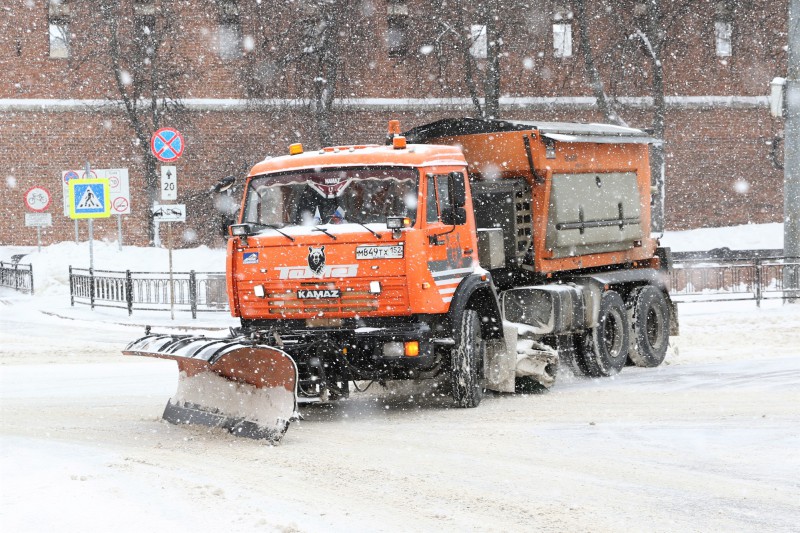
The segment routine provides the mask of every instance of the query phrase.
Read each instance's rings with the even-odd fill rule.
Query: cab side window
[[[436,178],[437,192],[439,203],[440,220],[449,219],[446,215],[452,211],[452,207],[451,200],[449,196],[450,178],[448,175],[437,175]]]
[[[428,174],[426,205],[426,220],[430,223],[437,222],[439,218],[436,197],[436,189],[434,176]]]
[[[427,213],[426,217],[428,222],[436,222],[446,218],[446,213],[452,211],[452,204],[449,195],[449,176],[445,174],[441,175],[428,175],[427,204]]]

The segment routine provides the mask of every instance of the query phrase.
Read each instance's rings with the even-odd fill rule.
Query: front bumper
[[[347,396],[349,381],[412,379],[431,377],[438,373],[441,351],[434,348],[442,341],[435,338],[433,329],[425,320],[396,318],[391,321],[360,321],[333,328],[328,327],[308,328],[303,321],[280,321],[267,327],[266,323],[259,324],[257,328],[246,333],[260,342],[280,348],[295,360],[299,373],[299,393],[301,397],[312,398],[331,392],[336,396]],[[405,351],[398,351],[398,346],[402,347],[409,342],[419,343],[416,355],[405,355]],[[391,348],[385,349],[386,344],[391,344]]]

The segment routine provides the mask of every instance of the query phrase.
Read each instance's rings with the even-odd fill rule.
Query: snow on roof
[[[365,146],[345,146],[305,152],[297,155],[287,155],[266,159],[255,165],[251,171],[250,176],[271,172],[320,167],[375,166],[416,166],[449,165],[462,166],[467,164],[459,147],[428,145],[409,145],[404,149],[395,149],[391,146],[373,145]]]

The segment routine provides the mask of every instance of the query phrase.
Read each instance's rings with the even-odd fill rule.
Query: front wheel
[[[474,408],[480,404],[483,391],[481,381],[485,346],[481,337],[480,320],[477,311],[464,309],[456,335],[456,343],[451,354],[451,375],[452,395],[456,406],[466,408]]]

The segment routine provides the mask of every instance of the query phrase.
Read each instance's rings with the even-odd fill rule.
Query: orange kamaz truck
[[[280,440],[299,401],[330,401],[347,397],[353,384],[399,380],[430,380],[462,407],[477,407],[486,389],[505,392],[552,385],[559,360],[587,376],[607,376],[620,371],[628,363],[648,367],[660,365],[666,354],[670,334],[677,334],[677,316],[668,294],[669,253],[651,236],[648,144],[653,141],[642,131],[609,125],[464,119],[447,119],[402,132],[393,120],[385,145],[348,145],[309,151],[292,144],[288,155],[266,159],[254,166],[247,178],[238,224],[231,226],[227,252],[227,281],[231,312],[242,324],[225,340],[183,335],[148,335],[130,344],[124,353],[176,359],[182,372],[179,390],[164,412],[169,421],[219,425],[241,435]],[[243,410],[241,397],[258,406]]]

